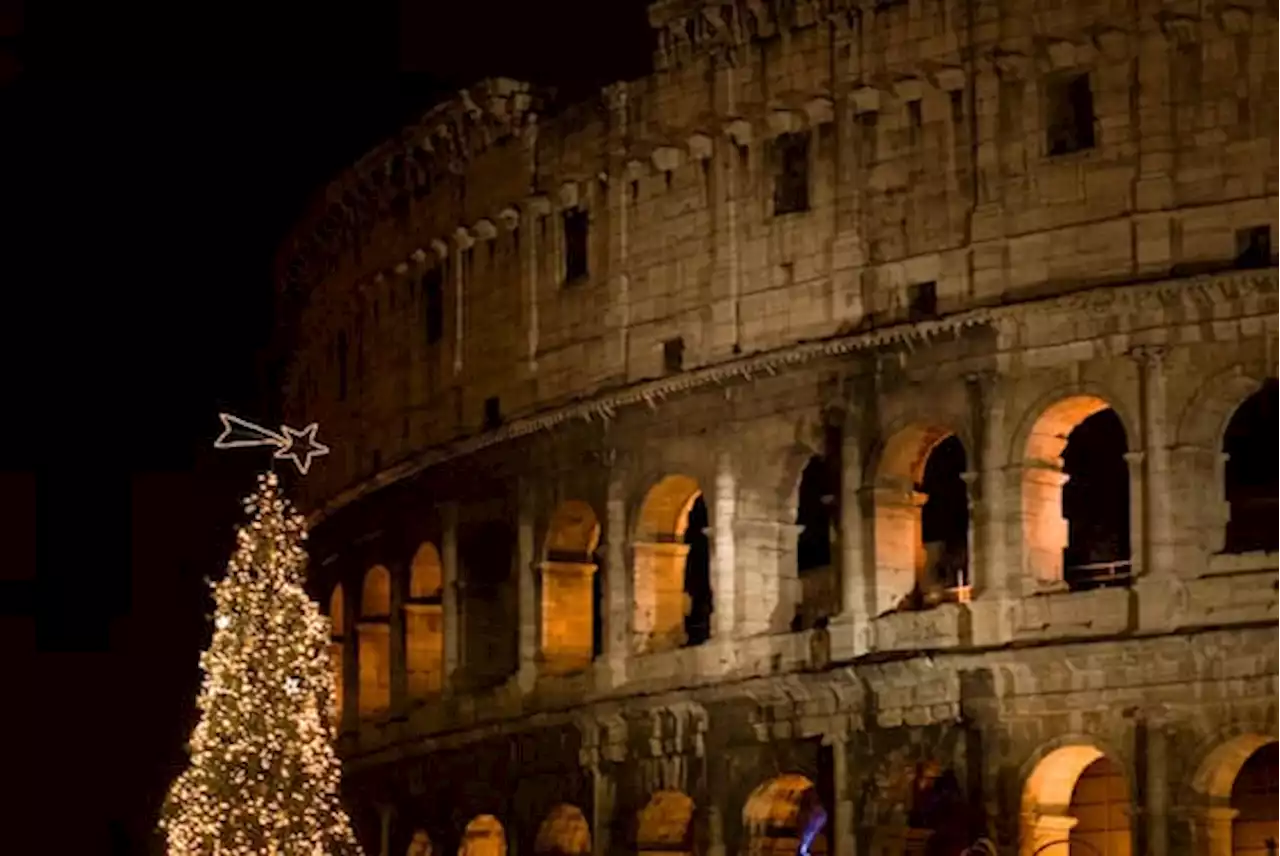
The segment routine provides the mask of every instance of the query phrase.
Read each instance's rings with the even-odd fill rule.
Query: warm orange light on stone
[[[407,692],[410,698],[419,699],[438,694],[443,688],[444,618],[442,600],[443,570],[439,554],[433,544],[425,541],[416,552],[410,569],[409,601],[404,605]]]
[[[689,546],[681,541],[686,533],[690,511],[701,493],[697,481],[683,474],[663,477],[649,492],[640,511],[634,548],[634,604],[633,623],[634,643],[638,651],[652,652],[675,649],[684,644],[686,607],[684,579]]]
[[[637,819],[637,845],[641,854],[671,854],[687,852],[689,832],[694,810],[693,800],[686,794],[673,790],[662,790],[653,794],[644,807],[639,811]]]
[[[485,814],[473,818],[466,827],[459,850],[459,856],[505,856],[507,848],[504,827],[494,816]]]
[[[369,569],[363,582],[358,628],[358,652],[359,682],[358,705],[361,716],[375,715],[388,709],[390,704],[390,574],[387,568],[379,565]]]
[[[1062,493],[1067,477],[1063,472],[1062,456],[1072,431],[1086,419],[1110,406],[1102,398],[1084,395],[1063,399],[1050,406],[1036,420],[1027,439],[1022,468],[1022,522],[1026,571],[1041,585],[1054,585],[1063,582],[1064,552],[1068,542],[1068,524],[1063,515]]]
[[[584,856],[591,852],[591,838],[589,826],[581,810],[575,806],[567,804],[561,804],[552,809],[540,826],[535,842],[534,851],[537,856]]]

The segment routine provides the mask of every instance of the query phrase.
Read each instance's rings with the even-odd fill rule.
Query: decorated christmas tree
[[[200,660],[205,679],[197,703],[201,715],[189,743],[190,765],[171,786],[160,820],[171,856],[344,856],[361,853],[348,818],[339,802],[340,766],[332,745],[333,686],[328,654],[330,624],[303,590],[305,522],[281,495],[275,474],[260,475],[258,489],[245,503],[252,520],[238,531],[236,549],[224,578],[213,586],[216,609],[212,642]]]

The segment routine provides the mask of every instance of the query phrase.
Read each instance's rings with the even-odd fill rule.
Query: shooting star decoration
[[[216,449],[228,449],[267,446],[277,446],[274,458],[291,460],[303,476],[308,472],[313,458],[329,454],[329,447],[316,441],[318,423],[312,423],[301,430],[282,425],[280,434],[230,414],[220,413],[219,417],[223,426],[223,433],[213,442]]]

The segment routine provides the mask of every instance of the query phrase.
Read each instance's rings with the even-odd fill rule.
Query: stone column
[[[606,513],[603,550],[605,557],[605,608],[603,635],[604,659],[614,685],[625,680],[628,651],[628,631],[630,622],[628,588],[626,503],[624,482],[620,470],[614,469],[610,474],[607,490]]]
[[[630,181],[625,180],[627,149],[629,85],[620,81],[605,88],[604,94],[611,113],[609,142],[610,170],[608,216],[609,231],[607,253],[611,300],[606,316],[606,329],[613,330],[605,349],[610,374],[626,374],[630,319],[629,314],[629,249]]]
[[[356,732],[359,727],[359,688],[358,635],[357,626],[358,620],[357,597],[347,596],[343,598],[343,624],[345,632],[342,642],[343,646],[343,703],[341,719],[341,732]]]
[[[394,810],[392,806],[386,805],[379,806],[380,824],[380,835],[379,856],[390,856],[391,829]]]
[[[867,502],[860,480],[864,465],[856,426],[847,424],[843,433],[841,450],[842,470],[840,477],[840,559],[842,598],[841,613],[832,636],[833,657],[853,656],[866,650],[866,625],[873,616],[875,593],[874,561],[868,556],[871,544]],[[859,644],[854,641],[860,633],[865,642]]]
[[[848,761],[848,743],[843,735],[832,737],[834,785],[833,789],[835,805],[829,816],[827,833],[832,856],[854,856],[856,849],[855,813],[854,802],[855,796],[851,785]]]
[[[1233,822],[1240,812],[1228,806],[1210,806],[1195,809],[1191,820],[1194,856],[1233,856]]]
[[[1042,815],[1029,819],[1024,818],[1023,829],[1030,827],[1030,835],[1024,838],[1020,856],[1071,856],[1070,832],[1077,824],[1077,818],[1065,815]]]
[[[445,693],[451,692],[460,660],[459,650],[461,615],[459,600],[457,532],[458,526],[458,511],[455,503],[446,503],[441,508],[443,530],[441,555],[442,571],[443,650],[444,672],[442,684]]]
[[[712,531],[713,547],[712,557],[713,637],[727,641],[734,637],[737,625],[738,603],[737,565],[735,552],[736,480],[732,467],[732,457],[726,453],[721,453],[717,460]]]
[[[536,579],[534,517],[534,499],[529,483],[519,485],[517,534],[518,612],[519,619],[517,680],[522,691],[527,692],[531,691],[537,679],[537,660],[539,629]]]
[[[390,712],[393,717],[401,717],[407,712],[407,686],[405,601],[407,593],[409,568],[401,559],[387,564],[391,581],[389,628]]]
[[[1138,729],[1139,734],[1145,731],[1147,743],[1146,748],[1145,817],[1147,828],[1147,856],[1168,856],[1168,831],[1170,784],[1167,760],[1167,738],[1164,730],[1158,723],[1149,723],[1145,729]]]
[[[738,616],[739,635],[750,636],[785,630],[801,595],[795,560],[800,526],[771,520],[755,520],[740,518],[735,521],[737,548],[741,555],[741,610]]]
[[[1140,469],[1141,505],[1134,503],[1130,506],[1140,511],[1141,527],[1131,527],[1135,539],[1141,534],[1141,542],[1135,540],[1132,545],[1135,573],[1140,573],[1136,585],[1139,592],[1139,621],[1144,629],[1159,624],[1168,611],[1169,578],[1176,573],[1176,546],[1172,531],[1172,483],[1169,466],[1168,431],[1165,423],[1167,407],[1163,349],[1155,347],[1139,347],[1130,352],[1140,368],[1141,411],[1141,428],[1144,453]]]

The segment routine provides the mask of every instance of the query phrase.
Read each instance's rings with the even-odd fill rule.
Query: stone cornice
[[[603,391],[589,399],[511,420],[497,429],[425,450],[341,492],[307,517],[312,528],[351,503],[430,468],[504,442],[551,429],[572,419],[610,421],[620,409],[643,404],[652,406],[665,397],[711,385],[775,374],[781,369],[821,359],[903,343],[922,342],[973,327],[990,325],[1008,328],[1028,313],[1045,314],[1071,313],[1114,314],[1123,310],[1156,311],[1185,294],[1210,303],[1239,296],[1242,291],[1274,294],[1277,289],[1277,268],[1172,279],[1124,286],[1104,285],[1053,297],[965,310],[936,320],[898,323],[877,329],[791,345],[667,377],[635,383],[624,388]]]

